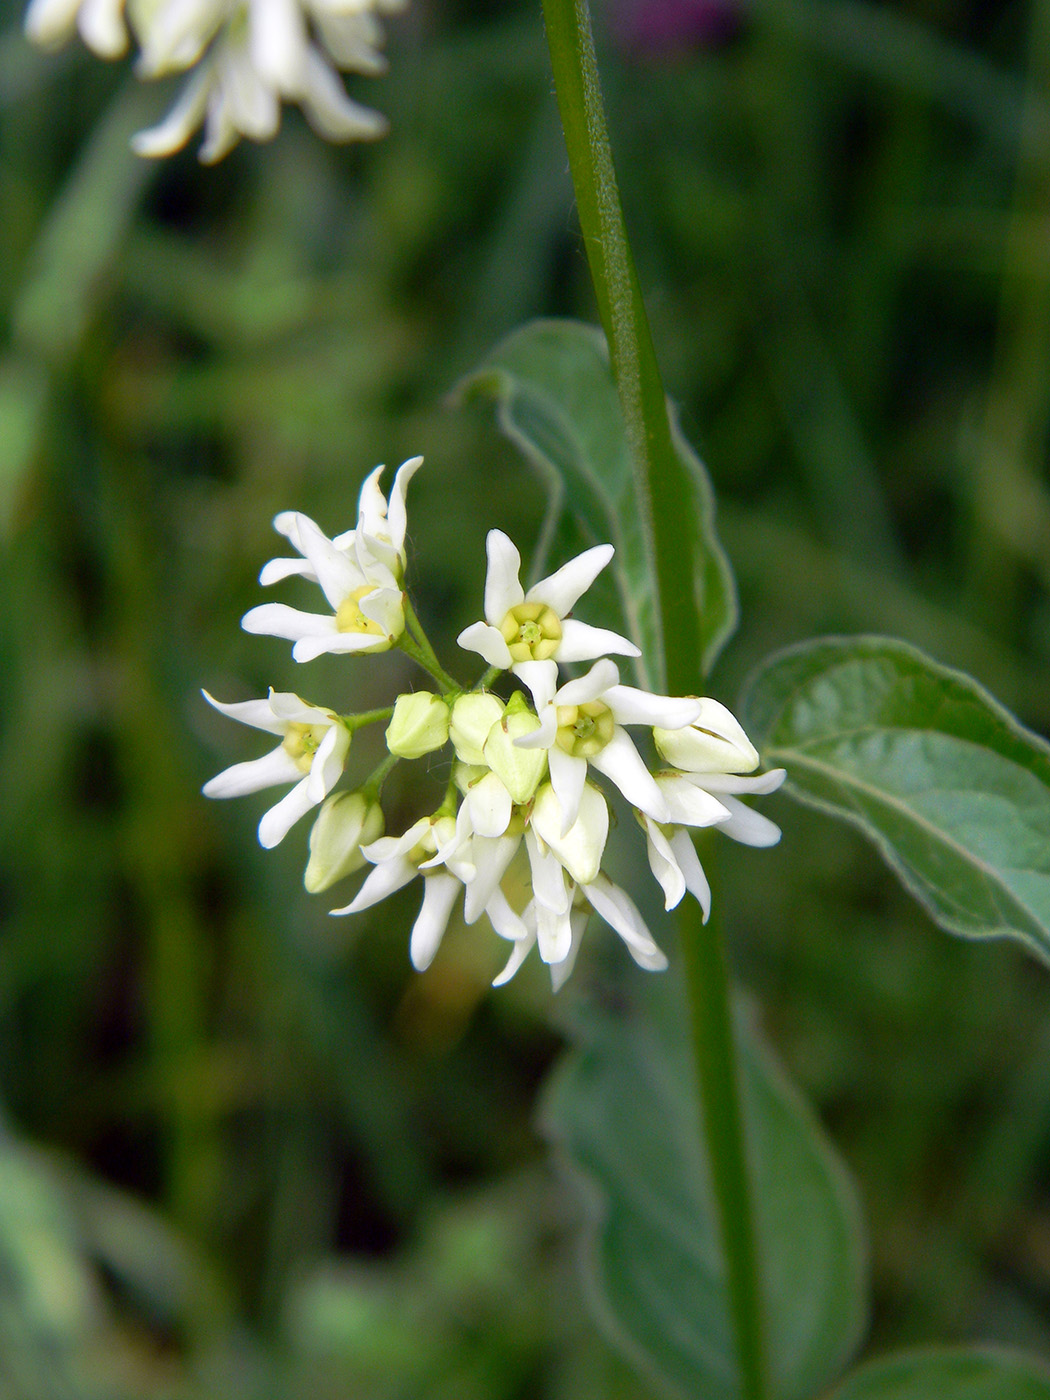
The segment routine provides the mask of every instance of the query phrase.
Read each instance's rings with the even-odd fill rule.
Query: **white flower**
[[[245,724],[282,736],[278,747],[262,758],[233,765],[210,780],[203,788],[204,795],[219,799],[249,794],[271,786],[293,782],[297,785],[263,816],[259,826],[259,842],[268,849],[277,845],[301,816],[324,799],[339,779],[350,744],[351,734],[335,714],[308,703],[291,693],[278,693],[270,690],[268,699],[225,704],[202,691],[207,701],[222,713]]]
[[[525,592],[519,580],[521,557],[510,539],[497,529],[487,535],[488,562],[484,603],[485,622],[474,623],[457,637],[460,646],[477,653],[490,665],[519,674],[532,689],[546,673],[550,690],[556,683],[558,662],[592,660],[609,653],[640,656],[639,648],[621,635],[568,618],[573,607],[615,553],[611,544],[589,548]]]
[[[373,11],[400,8],[399,4],[357,0],[189,0],[141,0],[131,14],[141,42],[140,74],[148,78],[198,65],[168,116],[157,126],[134,137],[133,148],[141,155],[162,157],[182,147],[203,120],[206,139],[199,155],[207,164],[221,159],[242,135],[258,141],[271,139],[279,128],[281,100],[296,101],[319,134],[332,141],[371,140],[386,133],[386,120],[348,97],[335,67],[374,75],[385,70],[385,61],[377,49],[383,33]],[[311,40],[311,24],[320,44]]]
[[[589,884],[571,887],[569,909],[558,916],[547,910],[535,899],[526,909],[523,916],[528,936],[516,941],[509,962],[494,981],[493,986],[502,986],[514,976],[534,944],[538,944],[541,956],[550,965],[553,989],[559,990],[572,970],[589,917],[583,901],[619,934],[635,962],[645,970],[661,971],[667,968],[667,959],[653,939],[638,909],[627,894],[600,872]],[[555,958],[555,950],[562,955]]]
[[[660,772],[655,779],[671,814],[671,822],[660,824],[644,813],[638,813],[646,831],[648,859],[654,875],[664,892],[666,909],[675,908],[688,889],[700,903],[705,923],[710,913],[710,887],[686,827],[715,827],[739,842],[755,846],[771,846],[780,840],[781,830],[767,818],[740,802],[734,794],[767,794],[779,788],[787,775],[782,767],[751,778],[728,772],[683,773]]]
[[[120,57],[128,47],[128,35],[123,16],[124,0],[32,0],[26,13],[24,25],[26,35],[33,42],[45,48],[57,47],[65,42],[78,30],[85,44],[101,57],[111,59]]]
[[[546,674],[531,668],[524,678],[532,688],[539,715],[539,729],[514,741],[523,748],[547,748],[552,785],[559,798],[566,830],[576,819],[589,763],[608,777],[631,803],[660,822],[671,819],[661,792],[623,726],[629,724],[659,725],[666,730],[688,725],[698,716],[700,705],[697,699],[660,696],[620,684],[618,668],[609,659],[599,661],[583,676],[565,683],[556,691]]]
[[[708,697],[698,699],[700,714],[689,726],[673,730],[654,728],[654,741],[660,754],[676,768],[696,773],[744,773],[753,771],[760,764],[759,754],[732,713],[721,703]]]
[[[456,832],[456,822],[450,815],[436,814],[420,819],[400,837],[384,837],[362,848],[362,854],[374,867],[349,905],[331,911],[333,915],[352,914],[371,907],[413,880],[420,872],[424,879],[424,899],[410,936],[410,959],[418,972],[427,969],[437,952],[457,896],[462,888],[464,878],[474,874],[469,861],[454,854],[442,855],[442,849],[452,847]]]
[[[273,525],[304,555],[303,560],[277,559],[264,566],[259,580],[265,585],[296,573],[318,583],[333,610],[330,614],[312,614],[280,604],[264,604],[250,610],[241,621],[248,632],[283,637],[295,643],[292,654],[296,661],[306,661],[324,653],[371,653],[389,649],[405,629],[401,578],[404,570],[405,490],[423,458],[414,458],[399,468],[389,504],[377,485],[383,467],[370,474],[361,490],[357,528],[331,541],[312,520],[300,513],[287,512],[277,516]]]

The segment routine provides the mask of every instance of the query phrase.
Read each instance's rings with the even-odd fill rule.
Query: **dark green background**
[[[0,46],[0,722],[0,1397],[317,1398],[507,1400],[647,1395],[592,1331],[573,1264],[575,1203],[532,1128],[537,1095],[573,999],[611,996],[640,976],[607,928],[592,927],[575,977],[555,1004],[538,961],[497,994],[487,989],[504,951],[484,930],[453,927],[427,975],[410,971],[406,937],[419,889],[346,922],[302,888],[307,822],[268,854],[254,840],[266,796],[208,805],[199,784],[266,743],[206,709],[199,686],[232,701],[276,687],[351,710],[380,704],[414,676],[396,656],[294,666],[285,643],[240,632],[279,509],[302,508],[332,534],[351,526],[360,479],[376,464],[426,454],[410,493],[410,585],[443,657],[480,608],[486,529],[501,526],[527,551],[545,507],[541,488],[480,408],[450,409],[448,392],[502,335],[532,315],[593,315],[537,5],[420,3],[389,24],[390,75],[349,86],[392,120],[385,143],[343,150],[321,144],[293,109],[276,141],[202,170],[191,150],[159,167],[134,161],[125,142],[173,98],[72,45],[56,57],[30,51],[8,0]],[[610,123],[625,207],[668,388],[717,485],[722,535],[739,576],[744,620],[711,685],[730,704],[750,667],[773,648],[822,631],[887,631],[974,675],[1042,733],[1050,727],[1050,497],[1046,477],[1050,368],[1050,29],[1043,5],[764,0],[736,12],[731,40],[650,54],[624,44],[595,7]],[[1014,948],[955,942],[930,926],[855,835],[776,797],[764,806],[786,829],[775,851],[725,850],[720,890],[737,966],[781,1052],[858,1174],[873,1231],[876,1346],[972,1337],[1050,1348],[1050,987],[1043,969]],[[417,764],[389,789],[388,828],[399,832],[421,812]],[[372,736],[355,739],[355,773],[373,762]],[[673,933],[655,911],[653,930],[673,954]]]

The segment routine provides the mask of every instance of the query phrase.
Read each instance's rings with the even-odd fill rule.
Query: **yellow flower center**
[[[550,659],[556,651],[562,637],[561,620],[550,607],[541,603],[522,603],[509,610],[500,626],[500,630],[508,646],[513,662]]]
[[[557,729],[555,741],[560,749],[574,757],[588,758],[600,752],[612,738],[615,722],[612,712],[603,702],[595,700],[576,706],[557,706]]]
[[[362,613],[359,605],[362,598],[375,591],[375,585],[366,583],[349,594],[340,604],[335,614],[337,630],[341,632],[357,632],[382,637],[386,635],[379,624]]]
[[[282,746],[295,762],[299,770],[305,774],[310,772],[314,756],[326,733],[328,726],[293,723],[288,726]]]

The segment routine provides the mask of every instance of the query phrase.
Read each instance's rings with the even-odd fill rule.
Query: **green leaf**
[[[1013,936],[1050,961],[1050,745],[1024,728],[971,678],[938,665],[918,651],[894,640],[861,637],[827,639],[804,644],[775,656],[755,678],[744,703],[747,725],[766,762],[787,767],[792,794],[856,825],[874,843],[903,882],[945,930],[971,938]]]
[[[584,1260],[598,1317],[613,1341],[672,1395],[709,1400],[738,1400],[740,1391],[719,1240],[696,1110],[695,1086],[685,1033],[686,1015],[666,980],[650,997],[664,999],[664,1015],[591,1007],[580,1019],[577,1042],[552,1081],[544,1112],[546,1126],[584,1185],[593,1226]],[[816,1123],[742,1017],[738,1031],[767,1323],[772,1394],[779,1400],[808,1396],[839,1372],[859,1341],[865,1317],[866,1260],[853,1188]]]
[[[881,1359],[858,1370],[826,1400],[1025,1400],[1050,1400],[1050,1371],[1033,1358],[985,1349],[966,1349],[913,1353]]]
[[[587,537],[594,542],[611,542],[616,548],[615,570],[624,626],[643,654],[637,668],[643,685],[659,686],[663,668],[655,568],[650,556],[643,504],[637,498],[634,472],[604,338],[599,330],[576,321],[532,321],[502,342],[476,372],[459,385],[462,397],[487,396],[497,401],[500,426],[566,502]],[[687,504],[695,529],[695,556],[699,562],[694,587],[700,616],[704,669],[710,669],[737,622],[735,585],[728,561],[714,533],[714,502],[707,471],[681,434],[672,411],[672,433],[676,449],[688,473],[693,497]]]

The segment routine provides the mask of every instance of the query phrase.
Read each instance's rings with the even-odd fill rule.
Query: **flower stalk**
[[[690,499],[689,479],[674,446],[665,395],[622,212],[606,124],[587,0],[542,0],[549,48],[584,243],[634,465],[637,506],[646,528],[648,549],[658,592],[663,648],[656,673],[672,694],[700,693],[700,619],[695,590],[681,582],[694,579],[697,566],[684,503]],[[685,900],[678,915],[706,1148],[722,1239],[742,1396],[747,1400],[765,1400],[768,1394],[763,1311],[736,1048],[732,1032],[729,980],[724,945],[716,926],[703,927],[699,907]]]

